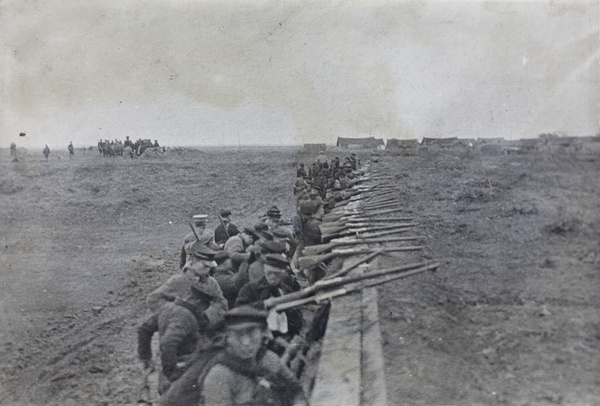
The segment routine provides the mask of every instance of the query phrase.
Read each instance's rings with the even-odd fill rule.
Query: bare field
[[[411,405],[452,404],[600,404],[600,279],[598,272],[600,261],[600,156],[577,154],[564,156],[536,154],[489,156],[429,151],[412,157],[382,155],[372,168],[384,169],[395,178],[402,192],[397,197],[408,204],[421,231],[429,236],[424,256],[444,263],[438,272],[381,286],[379,299],[389,403]],[[179,245],[189,229],[187,218],[201,211],[214,217],[220,208],[231,208],[236,225],[251,225],[275,203],[289,219],[294,209],[292,191],[296,161],[310,162],[311,155],[285,148],[246,150],[179,150],[154,158],[101,158],[96,151],[69,160],[66,152],[59,160],[54,153],[49,162],[33,152],[12,163],[7,150],[0,151],[0,226],[2,238],[0,300],[0,405],[106,405],[135,403],[142,374],[136,358],[136,327],[146,314],[144,296],[176,271]],[[374,157],[369,153],[359,154],[363,160]]]

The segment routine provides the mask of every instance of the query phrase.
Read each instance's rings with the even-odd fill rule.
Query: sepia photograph
[[[297,406],[600,405],[600,0],[0,0],[0,405]]]

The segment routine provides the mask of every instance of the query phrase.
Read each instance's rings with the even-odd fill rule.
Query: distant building
[[[324,143],[317,143],[313,144],[309,143],[308,144],[304,144],[304,150],[307,151],[315,152],[324,151],[326,150],[326,144]]]
[[[419,143],[417,139],[388,139],[386,147],[386,150],[398,152],[401,155],[415,155],[419,147]]]
[[[373,137],[359,138],[350,138],[338,137],[336,146],[341,148],[348,149],[381,149],[385,148],[385,142],[381,139],[377,139]]]

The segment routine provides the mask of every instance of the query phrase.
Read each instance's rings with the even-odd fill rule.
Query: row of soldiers
[[[316,160],[307,171],[303,162],[297,168],[297,177],[312,183],[321,191],[321,196],[324,198],[327,189],[337,189],[342,190],[347,189],[354,172],[355,172],[360,164],[360,161],[353,152],[349,157],[345,157],[343,163],[338,156],[330,161],[322,150]],[[294,190],[295,194],[297,193],[297,185]]]
[[[179,272],[172,276],[162,285],[148,295],[147,304],[151,314],[138,328],[138,355],[146,371],[154,370],[151,345],[153,335],[158,331],[160,358],[159,379],[160,403],[164,405],[239,405],[254,404],[277,405],[308,405],[307,396],[299,380],[302,370],[301,353],[324,334],[324,318],[318,316],[311,325],[306,325],[302,311],[296,308],[279,312],[265,310],[266,301],[295,291],[314,282],[324,275],[322,263],[310,269],[300,269],[298,260],[304,246],[321,243],[319,225],[326,211],[336,199],[344,198],[344,189],[328,187],[323,200],[320,190],[308,179],[302,178],[304,185],[298,185],[297,210],[290,221],[283,221],[281,211],[273,205],[255,226],[238,227],[231,222],[231,210],[222,210],[219,215],[220,225],[213,231],[207,227],[208,215],[199,214],[192,217],[192,231],[184,238],[180,251]]]

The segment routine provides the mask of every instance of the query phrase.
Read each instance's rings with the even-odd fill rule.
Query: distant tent
[[[308,143],[310,144],[304,144],[304,150],[307,151],[316,151],[314,152],[325,151],[326,149],[326,144],[322,143],[312,144]]]
[[[445,138],[432,138],[424,137],[422,141],[421,145],[426,146],[436,146],[442,148],[449,148],[454,146],[458,143],[458,139],[457,137]]]
[[[341,148],[350,149],[368,149],[372,148],[374,149],[381,148],[385,148],[385,142],[381,139],[377,139],[373,137],[361,138],[350,138],[338,137],[336,146]]]
[[[418,140],[416,139],[388,139],[386,147],[386,149],[390,150],[391,149],[406,149],[415,148],[419,146]]]

